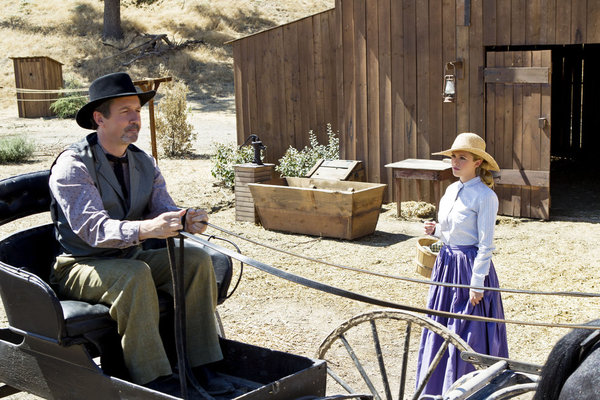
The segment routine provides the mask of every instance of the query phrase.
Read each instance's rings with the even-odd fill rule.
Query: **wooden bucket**
[[[416,269],[418,273],[425,277],[430,278],[431,276],[433,266],[437,257],[438,253],[430,250],[428,246],[438,241],[439,240],[434,238],[428,237],[422,237],[417,240],[416,251],[416,256],[415,260],[417,267]]]

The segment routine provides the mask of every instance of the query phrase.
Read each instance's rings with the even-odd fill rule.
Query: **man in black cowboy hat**
[[[177,208],[166,189],[165,181],[153,158],[135,146],[141,124],[140,113],[142,106],[154,96],[154,91],[138,93],[128,74],[114,73],[96,79],[89,88],[90,102],[79,110],[76,119],[80,127],[97,130],[60,154],[51,170],[50,185],[52,200],[52,217],[63,252],[56,260],[51,279],[62,295],[91,302],[101,302],[110,306],[110,315],[117,322],[126,365],[134,383],[152,385],[171,376],[172,372],[159,332],[159,317],[157,289],[173,292],[167,249],[143,250],[140,243],[146,239],[174,237],[182,227],[182,218],[185,214],[185,229],[192,233],[201,233],[206,229],[207,213],[203,210]],[[199,366],[222,359],[214,315],[216,304],[217,289],[210,256],[200,248],[186,247],[184,271],[186,294],[188,358],[191,366]],[[207,390],[215,394],[230,391],[232,386],[222,379],[203,379]]]

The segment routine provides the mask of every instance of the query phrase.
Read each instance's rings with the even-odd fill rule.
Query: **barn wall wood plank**
[[[470,82],[469,78],[471,73],[470,65],[469,44],[469,28],[465,26],[456,26],[456,39],[457,43],[456,48],[456,58],[463,61],[463,70],[462,77],[456,79],[456,98],[455,102],[456,106],[457,122],[457,132],[467,132],[471,130],[469,125],[470,119],[470,111],[469,107],[470,93]],[[457,11],[456,19],[459,20],[465,17]]]
[[[404,13],[404,8],[402,2],[398,1],[391,1],[390,9],[391,29],[390,28],[391,39],[392,99],[392,157],[394,161],[408,158],[406,151],[405,141],[406,111],[404,82],[405,76]],[[406,193],[407,187],[403,184],[401,193]],[[394,201],[401,201],[401,199],[397,199],[393,197]]]
[[[255,40],[248,42],[247,57],[248,73],[247,92],[249,116],[249,124],[248,135],[255,132],[258,133],[259,125],[259,109],[257,103],[257,80],[259,79],[256,68],[256,61],[257,57],[256,50],[257,44]],[[238,143],[241,144],[246,140],[246,136],[238,139]]]
[[[367,32],[366,9],[366,2],[363,0],[353,0],[353,10],[355,29],[354,33],[356,50],[354,63],[356,63],[355,75],[356,83],[355,87],[356,93],[356,159],[365,161],[368,181],[370,179],[369,174],[370,166],[368,145],[369,147],[368,130],[368,89],[367,66]]]
[[[502,136],[502,147],[499,154],[501,155],[501,168],[512,168],[513,160],[514,134],[519,134],[520,131],[514,131],[514,95],[514,86],[510,85],[505,85],[504,88],[504,130]],[[512,209],[512,189],[504,189],[502,194],[503,198],[503,208],[504,214],[509,214]],[[500,56],[500,61],[502,61],[504,65],[512,65],[513,56],[512,53],[508,52]]]
[[[321,15],[317,15],[313,17],[313,38],[314,70],[314,90],[315,96],[314,100],[315,116],[315,123],[312,127],[320,143],[327,143],[324,125],[318,126],[317,121],[324,121],[325,103],[325,92],[323,50],[322,37],[323,33],[321,23]]]
[[[442,7],[439,6],[439,2],[429,1],[429,8],[429,100],[429,135],[427,153],[437,152],[443,149],[444,119],[443,108],[445,104],[442,100],[444,65],[444,45],[443,41],[444,29],[443,19],[444,17],[445,5],[442,1]],[[432,190],[429,188],[429,200],[433,195]],[[431,154],[426,154],[424,158],[431,158]]]
[[[455,0],[442,0],[443,16],[442,24],[443,28],[442,47],[442,63],[457,59],[456,49],[457,41],[457,33],[455,21],[456,19],[456,7]],[[442,133],[441,144],[438,150],[434,149],[434,151],[441,151],[450,147],[457,133],[456,107],[456,103],[442,103]],[[443,92],[443,82],[440,82],[439,89]],[[444,64],[440,65],[442,69]]]
[[[380,149],[380,86],[379,88],[380,78],[379,33],[379,9],[377,0],[373,0],[365,10],[366,14],[366,63],[367,109],[366,115],[367,121],[367,162],[367,180],[375,182],[380,182],[381,178],[380,169],[381,164]]]
[[[541,20],[540,39],[540,43],[547,44],[556,44],[556,2],[562,0],[541,0],[540,6],[541,12],[540,18]]]
[[[353,1],[342,1],[343,5],[340,11],[342,14],[342,24],[343,60],[342,64],[343,72],[343,98],[340,100],[344,103],[343,115],[345,127],[341,134],[343,139],[340,141],[345,144],[342,153],[344,159],[357,159],[356,149],[357,143],[357,131],[356,120],[357,98],[355,86],[356,86],[355,65],[356,54],[354,30],[354,14]]]
[[[526,12],[525,16],[526,20],[525,31],[526,29],[525,40],[526,44],[537,44],[541,43],[542,29],[542,8],[541,0],[528,0],[526,3]]]
[[[566,44],[570,43],[571,37],[571,6],[572,0],[557,0],[556,24],[556,44]]]
[[[389,172],[385,165],[394,162],[393,151],[393,147],[392,86],[393,75],[392,64],[392,38],[391,27],[392,23],[391,16],[391,2],[394,0],[378,0],[378,18],[379,64],[379,116],[380,120],[379,125],[380,138],[379,142],[380,162],[379,166],[380,182],[385,183],[391,188],[393,184],[393,177]],[[384,201],[389,202],[393,201],[392,191],[388,190]]]
[[[300,75],[298,57],[298,24],[287,24],[283,30],[283,78],[285,82],[284,88],[285,90],[284,95],[286,106],[286,116],[285,131],[281,132],[284,144],[286,148],[290,146],[296,147],[298,143],[296,141],[296,132],[300,132],[302,128],[301,115]]]
[[[513,130],[514,134],[513,139],[513,169],[521,169],[525,168],[522,162],[523,146],[523,135],[521,134],[523,131],[522,123],[523,115],[523,84],[513,85],[514,95],[514,111]],[[521,188],[514,188],[512,191],[512,209],[509,215],[521,215],[521,204],[522,192]],[[513,52],[513,56],[512,65],[519,66],[523,66],[523,56],[522,52]]]
[[[404,60],[405,64],[404,73],[404,101],[405,125],[402,134],[404,138],[405,153],[405,157],[410,158],[416,158],[417,152],[418,119],[417,98],[417,47],[416,24],[416,0],[405,0],[403,12],[404,44]],[[406,194],[406,199],[415,199],[417,195],[417,190],[414,182],[406,182],[407,190],[402,192]]]
[[[344,2],[341,0],[335,0],[334,18],[335,24],[332,30],[333,34],[335,50],[336,74],[335,88],[336,96],[336,101],[335,105],[337,112],[337,126],[339,130],[340,154],[340,158],[344,159],[348,159],[348,155],[347,150],[350,145],[348,138],[348,128],[347,130],[348,118],[346,106],[348,101],[345,90],[345,74],[347,69],[344,63],[345,59],[344,55],[345,33],[347,30],[346,22],[344,19]]]
[[[511,3],[511,20],[510,18],[511,34],[510,43],[514,45],[524,45],[526,42],[526,31],[525,29],[527,21],[526,18],[526,4],[528,0],[512,0]]]
[[[470,81],[469,88],[469,115],[470,119],[469,130],[485,136],[485,128],[484,124],[485,108],[484,95],[485,85],[482,78],[483,68],[485,61],[485,56],[483,44],[483,9],[482,4],[483,0],[471,0],[471,23],[469,29],[469,77]]]
[[[313,96],[314,92],[309,89],[315,85],[311,80],[311,71],[313,67],[312,40],[312,27],[305,19],[298,22],[298,51],[300,90],[300,110],[301,127],[300,132],[296,132],[296,148],[300,149],[304,147],[300,143],[308,143],[308,132],[311,122],[311,118],[314,100]]]
[[[496,13],[496,22],[495,43],[489,43],[484,40],[484,45],[505,45],[511,42],[512,28],[512,24],[511,20],[512,14],[512,0],[499,0],[495,1],[496,7],[495,11]],[[487,21],[488,16],[484,14],[484,21]]]
[[[483,17],[485,22],[483,32],[483,43],[488,46],[495,46],[497,43],[497,39],[496,32],[498,28],[497,13],[497,6],[500,6],[501,1],[499,2],[495,0],[483,0]]]
[[[429,18],[429,9],[427,1],[417,1],[415,9],[415,21],[416,35],[418,42],[416,47],[417,67],[416,71],[417,109],[417,120],[418,118],[416,141],[416,158],[426,159],[430,157],[430,143],[431,129],[430,124],[432,117],[432,113],[430,109],[430,81],[431,77],[430,70],[430,26],[433,22]],[[429,199],[429,189],[427,187],[420,191],[423,199]]]
[[[578,44],[585,43],[587,40],[586,35],[587,31],[586,27],[587,23],[587,7],[588,1],[575,0],[571,0],[571,32],[570,43]],[[594,0],[589,1],[593,2]]]
[[[275,138],[287,131],[287,98],[282,98],[281,94],[285,92],[284,70],[283,29],[274,29],[269,32],[269,38],[270,46],[269,50],[270,66],[272,70],[269,91],[269,97],[268,101],[274,104],[270,123],[272,126],[272,137]],[[282,154],[286,151],[283,141],[279,140],[272,140],[270,144],[277,154]]]
[[[234,61],[233,65],[234,73],[234,86],[235,98],[236,120],[236,140],[238,136],[244,137],[245,131],[244,120],[247,119],[247,107],[244,103],[244,97],[243,85],[245,81],[243,71],[244,64],[243,61],[243,48],[247,43],[243,41],[238,41],[233,44],[233,55]]]
[[[585,35],[587,43],[600,43],[600,1],[587,1],[586,21],[587,19],[586,28],[586,35]]]

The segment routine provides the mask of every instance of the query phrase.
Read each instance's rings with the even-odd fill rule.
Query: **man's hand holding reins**
[[[208,215],[206,211],[202,209],[197,209],[191,208],[187,210],[185,227],[185,231],[194,234],[199,233],[203,233],[207,229]]]
[[[178,211],[172,211],[163,213],[152,219],[141,221],[139,231],[139,240],[143,240],[151,238],[165,239],[165,238],[177,236],[178,234],[183,228],[181,220],[186,210],[180,210]]]

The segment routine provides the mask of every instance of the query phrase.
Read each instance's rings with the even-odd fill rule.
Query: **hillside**
[[[2,14],[0,18],[0,47],[5,56],[0,61],[0,107],[11,107],[15,105],[15,82],[13,61],[8,57],[48,56],[62,63],[64,81],[74,80],[85,86],[97,76],[119,70],[128,72],[136,79],[147,77],[158,77],[161,64],[175,76],[185,81],[191,90],[190,97],[197,100],[206,101],[233,96],[232,49],[225,42],[334,7],[334,0],[125,0],[121,1],[121,20],[126,39],[115,42],[102,41],[103,2],[96,0],[23,0],[17,1],[1,0]],[[127,51],[148,41],[147,35],[164,34],[175,49],[171,49],[163,40],[153,54],[142,54],[138,51]]]

